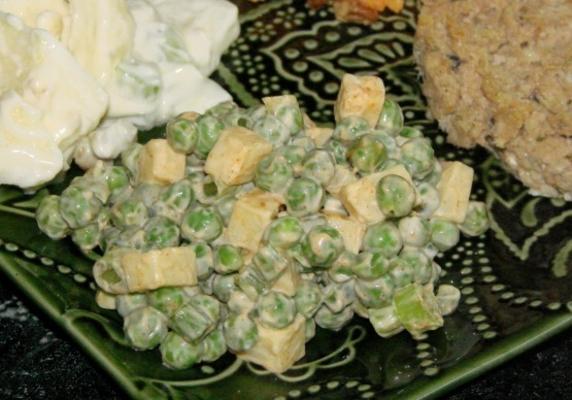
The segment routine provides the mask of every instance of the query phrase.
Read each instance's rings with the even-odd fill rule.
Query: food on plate
[[[182,114],[167,124],[164,137],[141,144],[133,144],[114,162],[99,162],[82,176],[76,177],[60,195],[45,196],[36,212],[38,225],[52,240],[70,236],[79,248],[96,261],[92,271],[98,286],[97,303],[105,309],[115,308],[124,319],[125,337],[136,350],[159,348],[165,365],[171,368],[189,368],[193,363],[215,361],[228,350],[244,360],[258,364],[275,373],[282,373],[305,355],[305,345],[315,334],[316,326],[337,331],[350,322],[355,314],[368,319],[379,336],[388,337],[405,330],[415,337],[443,326],[443,316],[455,311],[461,292],[451,285],[437,285],[442,269],[434,260],[435,255],[456,245],[462,232],[470,237],[483,234],[489,226],[485,204],[469,200],[474,171],[460,162],[439,163],[428,140],[416,128],[404,127],[401,108],[392,100],[384,98],[384,83],[377,77],[344,76],[336,105],[336,127],[324,135],[313,135],[317,126],[302,113],[294,95],[263,98],[263,104],[244,110],[230,102],[221,103],[202,114]]]
[[[419,16],[415,44],[415,53],[424,78],[423,90],[428,99],[431,110],[451,143],[467,148],[481,145],[500,158],[506,168],[531,189],[531,194],[572,199],[572,83],[570,62],[572,54],[572,2],[565,0],[530,0],[470,1],[426,0]]]
[[[404,0],[307,0],[308,5],[313,8],[320,8],[328,4],[332,5],[335,15],[337,20],[347,22],[356,22],[366,24],[374,22],[378,19],[379,13],[387,8],[393,12],[398,13],[404,8]]]
[[[32,189],[53,179],[59,172],[68,168],[73,157],[82,168],[90,168],[98,159],[113,160],[136,138],[137,131],[161,125],[183,111],[203,112],[221,102],[230,100],[229,94],[207,77],[218,64],[222,53],[239,34],[237,7],[225,0],[39,0],[0,0],[0,109],[0,141],[1,147],[0,184],[10,184]]]

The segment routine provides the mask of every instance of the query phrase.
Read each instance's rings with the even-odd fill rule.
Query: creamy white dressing
[[[0,28],[0,145],[0,156],[0,182],[26,187],[33,187],[49,181],[60,171],[67,168],[73,154],[81,167],[89,168],[99,159],[113,159],[135,139],[137,129],[148,129],[162,124],[183,111],[202,112],[220,102],[230,100],[229,94],[205,76],[213,71],[227,47],[238,35],[239,29],[237,8],[225,0],[27,0],[0,0],[0,11],[12,13],[20,18],[1,16],[20,26],[16,34]]]

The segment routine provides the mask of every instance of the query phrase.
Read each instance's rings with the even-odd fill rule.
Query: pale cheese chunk
[[[383,107],[385,96],[385,88],[382,80],[375,76],[358,76],[350,74],[345,74],[342,79],[341,85],[335,105],[334,109],[336,122],[338,123],[346,117],[355,116],[363,118],[367,121],[372,128],[376,126]]]
[[[234,206],[229,222],[226,237],[227,241],[232,245],[256,252],[265,230],[268,225],[277,214],[280,206],[283,202],[280,196],[258,189],[254,189],[239,198]]]
[[[441,179],[437,186],[439,193],[440,201],[440,205],[434,214],[435,217],[451,221],[457,223],[462,223],[465,218],[469,202],[474,173],[472,168],[460,162],[456,161],[445,164],[442,173]]]
[[[297,287],[300,285],[301,278],[293,264],[289,263],[288,267],[284,270],[280,276],[275,282],[271,288],[271,290],[279,292],[291,297],[295,295]]]
[[[217,181],[221,182],[226,185],[239,185],[251,181],[254,177],[258,162],[267,155],[272,152],[272,144],[259,135],[252,131],[241,127],[232,127],[223,131],[209,155],[205,165],[205,171],[212,176]]]
[[[385,170],[366,176],[355,182],[344,186],[340,191],[339,196],[344,206],[353,218],[366,224],[373,224],[384,221],[385,217],[378,206],[376,197],[377,185],[379,180],[388,175],[397,175],[405,179],[413,186],[412,178],[403,165],[397,165]]]
[[[320,147],[327,143],[330,138],[332,137],[333,133],[333,129],[326,127],[313,127],[311,128],[306,128],[305,131],[306,135],[311,138],[316,146]]]
[[[262,100],[264,104],[268,111],[275,115],[279,107],[286,105],[295,107],[299,109],[299,105],[295,96],[293,95],[280,95],[282,96],[277,96],[263,97]]]
[[[168,143],[166,139],[153,139],[146,144],[142,150],[139,160],[139,181],[144,182],[165,185],[171,184],[184,178],[186,160],[184,154],[175,151]]]
[[[188,246],[182,247],[175,247],[158,250],[153,250],[146,252],[134,251],[127,251],[121,258],[121,266],[128,293],[147,291],[169,286],[193,286],[197,284],[197,274],[195,260],[195,254],[192,248]]]
[[[258,334],[258,341],[252,348],[245,352],[238,353],[237,356],[244,360],[258,364],[270,371],[277,374],[282,373],[286,371],[305,355],[305,320],[302,316],[298,315],[292,324],[285,328],[281,329],[268,328],[257,322]]]
[[[347,250],[355,254],[358,254],[361,248],[364,235],[367,228],[365,224],[355,219],[337,214],[330,213],[325,215],[328,224],[338,230],[342,237]]]

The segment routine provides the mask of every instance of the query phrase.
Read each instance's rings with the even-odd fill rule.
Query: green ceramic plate
[[[133,398],[216,399],[270,399],[411,398],[418,399],[434,397],[476,376],[572,325],[571,302],[572,280],[568,272],[572,257],[572,205],[558,201],[532,197],[485,152],[456,149],[444,143],[444,137],[430,117],[420,91],[418,77],[412,57],[412,43],[415,26],[416,3],[408,0],[406,10],[400,15],[385,14],[372,26],[336,23],[329,10],[309,11],[302,0],[274,0],[255,4],[241,1],[242,35],[223,58],[223,64],[214,76],[244,105],[249,105],[262,96],[286,92],[298,94],[300,102],[314,120],[324,122],[332,121],[332,107],[343,72],[380,74],[384,80],[390,94],[402,104],[409,124],[419,126],[433,139],[439,155],[446,159],[458,159],[473,166],[478,172],[473,196],[486,202],[492,213],[492,229],[483,237],[463,240],[457,247],[437,260],[446,272],[445,280],[461,288],[463,297],[458,311],[446,320],[444,328],[415,341],[405,334],[384,340],[376,336],[368,324],[356,318],[351,325],[338,333],[322,331],[309,343],[307,356],[285,375],[275,376],[228,355],[214,363],[183,371],[171,371],[163,367],[158,352],[135,352],[125,345],[118,315],[99,309],[94,302],[94,285],[90,276],[91,264],[68,241],[51,242],[37,230],[32,213],[44,190],[31,198],[10,187],[0,187],[0,269],[72,336]],[[65,181],[50,187],[51,192],[61,191]]]

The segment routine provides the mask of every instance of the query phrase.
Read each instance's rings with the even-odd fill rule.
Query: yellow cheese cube
[[[256,252],[265,230],[268,225],[277,214],[280,206],[283,202],[281,197],[271,193],[263,191],[259,189],[254,189],[238,199],[234,207],[231,215],[226,233],[226,238],[230,244]]]
[[[209,154],[205,164],[205,171],[212,176],[217,181],[221,182],[226,185],[239,185],[251,181],[254,177],[255,172],[258,162],[272,151],[272,144],[259,135],[252,131],[241,127],[232,127],[223,131],[220,136],[215,145]]]
[[[344,206],[353,218],[366,224],[374,224],[382,221],[386,218],[378,206],[376,197],[377,185],[380,179],[388,175],[397,175],[405,179],[413,185],[411,177],[403,165],[397,165],[385,170],[366,176],[355,182],[344,186],[340,191],[339,196]]]
[[[197,274],[195,262],[195,254],[192,248],[188,246],[183,246],[145,252],[135,251],[137,250],[128,251],[122,255],[121,261],[121,265],[123,272],[123,278],[125,282],[129,293],[146,291],[168,286],[193,286],[197,284]]]
[[[297,100],[294,95],[283,95],[279,96],[272,96],[261,98],[265,106],[270,113],[275,114],[279,107],[287,105],[288,106],[293,106],[299,110],[299,105]]]
[[[465,218],[469,202],[474,173],[472,168],[460,162],[456,161],[445,164],[443,168],[441,179],[437,186],[440,197],[440,207],[435,212],[433,216],[458,223],[462,223]]]
[[[341,85],[335,105],[334,109],[336,122],[338,123],[346,117],[353,116],[364,118],[373,129],[377,123],[382,110],[385,97],[385,88],[382,80],[375,76],[358,76],[349,74],[345,74],[342,79]]]
[[[346,249],[354,254],[358,254],[361,248],[363,239],[366,229],[366,225],[363,223],[355,219],[337,214],[326,214],[325,216],[328,224],[337,229],[342,236]]]
[[[300,284],[301,279],[293,264],[289,263],[288,267],[284,270],[280,276],[273,285],[271,289],[282,293],[286,295],[291,297],[295,295],[297,288]]]
[[[146,144],[143,148],[139,160],[139,181],[163,185],[168,185],[183,179],[185,172],[186,159],[184,154],[176,152],[168,143],[166,139],[153,139]]]
[[[320,147],[324,145],[331,138],[333,134],[333,129],[325,127],[314,127],[310,128],[306,128],[305,131],[306,135],[312,139],[316,146]]]
[[[305,354],[305,320],[302,316],[298,315],[292,324],[285,328],[279,329],[269,328],[257,323],[258,333],[258,341],[252,348],[245,352],[238,353],[237,356],[243,360],[252,362],[260,365],[272,372],[277,374],[282,373],[294,365],[295,362],[302,358]]]

